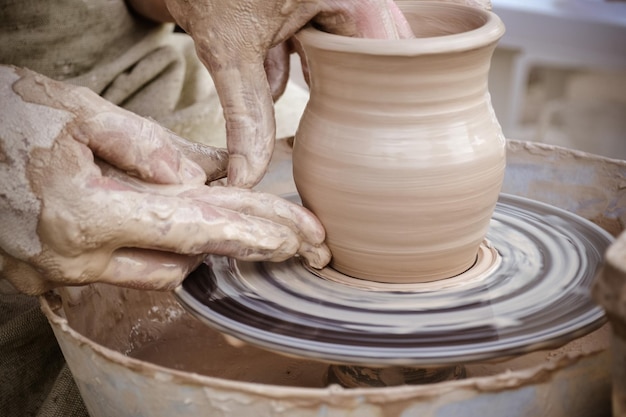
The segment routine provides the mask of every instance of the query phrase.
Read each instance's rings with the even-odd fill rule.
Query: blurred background
[[[626,159],[626,0],[492,0],[493,10],[506,24],[506,33],[500,42],[493,59],[489,83],[494,108],[507,138],[536,141],[558,145],[619,159]],[[292,55],[292,80],[297,84],[305,86],[301,76],[298,57]]]

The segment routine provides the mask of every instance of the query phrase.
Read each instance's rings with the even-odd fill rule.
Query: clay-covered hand
[[[481,8],[488,10],[492,10],[492,5],[491,0],[438,0],[441,1],[460,4],[470,6]],[[401,3],[404,0],[396,0]]]
[[[226,151],[189,144],[155,123],[112,105],[88,90],[51,80],[27,70],[0,65],[0,97],[3,107],[0,117],[0,276],[25,293],[38,294],[56,286],[101,282],[148,289],[168,289],[177,285],[188,272],[199,264],[207,252],[249,260],[283,260],[298,253],[314,266],[321,267],[329,261],[330,255],[324,244],[324,230],[317,220],[305,209],[274,196],[230,187],[208,187],[204,182],[224,175],[227,161]]]
[[[212,75],[224,110],[226,122],[230,160],[228,170],[229,184],[244,187],[252,187],[263,177],[274,147],[275,125],[272,96],[264,66],[264,62],[269,50],[287,40],[297,31],[311,21],[330,32],[343,35],[374,38],[411,37],[411,31],[406,21],[392,0],[165,0],[169,11],[179,25],[193,37],[198,55]]]

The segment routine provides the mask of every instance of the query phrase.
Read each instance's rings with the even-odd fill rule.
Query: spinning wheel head
[[[182,304],[207,324],[242,341],[284,354],[317,359],[331,363],[374,366],[442,366],[521,354],[540,349],[559,346],[600,326],[604,320],[604,313],[590,298],[590,287],[612,237],[593,223],[560,209],[520,197],[502,195],[496,208],[487,237],[474,266],[463,274],[442,281],[414,284],[378,284],[347,277],[331,270],[315,271],[307,268],[296,258],[280,263],[242,262],[213,255],[197,270],[192,273],[175,292]]]

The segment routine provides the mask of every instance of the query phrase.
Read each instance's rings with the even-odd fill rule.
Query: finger
[[[268,220],[235,212],[192,199],[142,193],[126,190],[112,190],[107,193],[108,201],[100,203],[101,214],[97,220],[85,225],[84,235],[96,237],[102,246],[115,248],[133,247],[192,255],[207,253],[229,256],[244,260],[284,260],[296,254],[301,244],[299,236],[288,227]]]
[[[486,10],[490,10],[492,9],[492,5],[491,0],[465,0],[465,1],[461,3],[465,3],[467,5],[475,7],[482,8]]]
[[[275,124],[273,102],[261,57],[256,60],[242,60],[232,59],[230,63],[226,62],[217,63],[215,59],[209,57],[206,62],[214,79],[216,88],[224,111],[224,116],[226,121],[227,143],[229,153],[228,180],[229,185],[246,188],[250,188],[257,184],[266,172],[274,148],[275,132]]]
[[[312,267],[317,269],[321,269],[328,265],[331,259],[332,255],[329,248],[325,244],[317,245],[312,245],[306,242],[305,242],[299,247],[298,253],[301,257],[305,259],[308,264]]]
[[[194,269],[203,261],[205,255],[191,256],[165,252],[135,248],[120,248],[113,253],[105,269],[96,281],[132,288],[146,290],[170,290],[176,287]]]
[[[182,195],[209,202],[213,205],[249,215],[269,220],[274,223],[282,224],[298,234],[300,245],[298,252],[313,268],[322,268],[330,262],[331,254],[324,242],[326,235],[324,228],[317,218],[308,210],[300,205],[292,203],[275,195],[231,187],[209,187],[209,191],[190,190]]]
[[[399,29],[396,23],[396,19],[403,19],[402,13],[394,6],[390,11],[390,4],[394,1],[366,0],[355,2],[346,2],[334,0],[330,0],[325,3],[325,9],[315,17],[314,22],[321,26],[325,31],[339,35],[375,39],[397,39],[401,38]],[[404,32],[409,27],[408,23],[401,28]]]
[[[363,0],[358,2],[351,2],[331,1],[327,2],[327,8],[316,16],[314,20],[323,30],[334,34],[353,37],[391,39],[396,39],[399,37],[397,31],[392,15],[386,8],[382,6],[380,1]]]
[[[195,201],[202,201],[214,206],[265,219],[282,224],[297,232],[303,239],[314,245],[319,245],[325,241],[325,230],[317,218],[307,209],[300,205],[292,203],[276,195],[238,188],[213,186],[215,187],[194,188],[180,195],[191,198]]]
[[[101,207],[104,217],[85,233],[99,237],[101,246],[113,243],[115,247],[127,246],[146,247],[189,254],[206,253],[224,254],[242,259],[244,255],[237,254],[237,250],[261,249],[262,254],[252,254],[250,260],[282,260],[299,253],[314,267],[321,268],[330,261],[330,252],[324,244],[325,234],[324,228],[314,215],[305,208],[274,195],[232,187],[201,187],[186,185],[161,185],[147,184],[125,174],[105,163],[99,162],[103,176],[98,186],[109,191],[107,202],[110,207]],[[171,246],[144,246],[154,238],[144,234],[138,242],[123,238],[124,233],[136,233],[122,219],[138,213],[132,206],[137,205],[145,209],[148,205],[152,211],[149,215],[156,222],[154,227],[169,228],[167,222],[173,210],[184,218],[183,223],[175,219],[169,219],[180,227],[187,227],[191,234],[195,233],[194,221],[201,222],[185,212],[206,209],[213,214],[208,217],[220,222],[219,216],[225,216],[219,226],[227,230],[229,220],[234,223],[233,232],[245,222],[249,222],[249,228],[258,228],[257,239],[269,230],[278,240],[268,247],[268,242],[255,241],[254,234],[247,233],[241,243],[229,242],[222,247],[226,252],[214,252],[210,245],[202,249]],[[282,239],[291,240],[292,235],[296,240],[279,250],[277,243]],[[220,233],[207,235],[214,240],[233,238]],[[110,225],[118,225],[120,230],[115,231]],[[273,250],[278,250],[276,255],[267,255]],[[148,220],[142,220],[148,228]],[[286,229],[276,228],[284,225]],[[141,199],[150,200],[141,203]]]
[[[289,46],[286,42],[282,42],[269,50],[264,62],[265,73],[270,86],[272,98],[275,101],[282,96],[286,87],[289,77],[289,68],[290,64],[289,60],[290,50]]]
[[[328,264],[332,255],[324,243],[325,237],[325,230],[317,218],[306,208],[288,201],[275,195],[231,187],[209,187],[203,190],[194,189],[182,194],[198,201],[203,201],[222,208],[269,220],[274,223],[282,224],[298,234],[300,245],[297,253],[305,258],[310,265],[316,268],[321,268]]]
[[[200,166],[204,170],[208,182],[214,181],[218,179],[226,177],[228,164],[228,152],[226,149],[214,147],[195,142],[188,141],[172,133],[170,136],[174,144],[182,153],[186,157]]]
[[[392,18],[395,24],[399,38],[404,39],[410,39],[415,37],[415,36],[406,18],[397,5],[394,0],[386,0],[388,10],[391,12]]]
[[[99,157],[113,165],[135,176],[151,182],[167,184],[188,182],[195,183],[205,183],[206,175],[200,166],[186,157],[182,153],[171,141],[171,133],[154,122],[125,111],[115,109],[98,113],[73,128],[71,132],[75,139],[85,144]]]
[[[305,258],[312,266],[320,268],[326,265],[330,260],[331,255],[324,243],[325,237],[325,230],[317,218],[308,210],[301,205],[295,204],[275,195],[234,187],[215,186],[209,187],[200,187],[188,185],[155,185],[142,182],[121,172],[108,164],[99,162],[99,166],[104,177],[99,186],[111,190],[132,190],[143,195],[150,194],[189,200],[195,203],[205,204],[211,207],[222,208],[239,214],[258,218],[286,226],[297,235],[300,245],[296,252]],[[100,237],[106,232],[94,230]],[[112,197],[108,201],[115,201]]]

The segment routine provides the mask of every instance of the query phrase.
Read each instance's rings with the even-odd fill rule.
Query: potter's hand
[[[412,36],[406,21],[392,0],[166,0],[167,7],[177,23],[193,37],[199,56],[212,75],[224,110],[227,129],[230,160],[228,170],[228,180],[231,185],[250,187],[256,184],[264,174],[274,147],[275,125],[272,96],[264,68],[264,61],[270,50],[288,39],[308,22],[313,21],[327,31],[341,35],[379,38]],[[275,56],[281,56],[281,51],[274,50]],[[278,59],[269,59],[276,64]]]
[[[492,9],[492,5],[491,0],[439,0],[441,1],[469,6],[480,8],[487,10],[491,10]],[[401,0],[397,0],[401,2],[403,1]]]
[[[454,2],[467,5],[485,9],[487,10],[491,10],[492,9],[492,5],[491,0],[454,0]]]
[[[305,210],[278,198],[245,190],[204,186],[208,175],[184,154],[193,155],[204,162],[210,178],[222,176],[225,170],[226,152],[191,146],[156,124],[112,105],[88,90],[56,82],[26,70],[0,66],[0,98],[4,106],[0,116],[0,276],[8,279],[23,292],[37,294],[59,285],[74,285],[98,281],[149,289],[170,289],[202,261],[204,253],[216,253],[244,259],[282,260],[300,252],[314,267],[328,263],[329,254],[323,243],[323,227]]]

